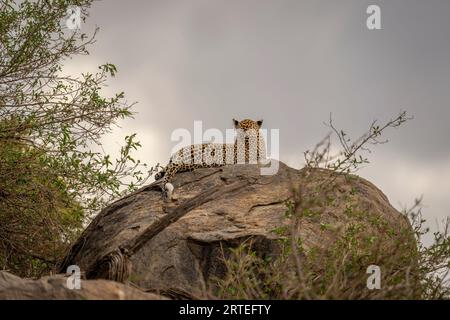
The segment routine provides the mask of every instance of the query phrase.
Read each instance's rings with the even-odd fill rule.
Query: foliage
[[[357,229],[362,226],[354,225],[338,238],[334,245],[326,250],[322,248],[305,248],[297,233],[285,232],[279,241],[280,253],[276,259],[268,259],[260,255],[253,247],[251,239],[231,251],[227,258],[223,260],[227,272],[224,278],[214,280],[210,290],[205,296],[223,299],[449,299],[450,295],[448,278],[450,246],[450,238],[446,230],[436,233],[436,241],[431,247],[420,246],[420,237],[424,231],[420,226],[423,220],[413,219],[413,225],[418,242],[417,250],[404,243],[410,233],[406,230],[384,241],[365,234],[364,229]],[[382,274],[380,290],[369,290],[366,286],[368,276],[367,267],[372,264],[380,266]],[[387,242],[396,239],[394,248],[387,251],[382,250]],[[299,223],[304,217],[297,216],[295,220]]]
[[[101,92],[108,78],[116,75],[118,69],[111,63],[102,64],[96,73],[83,73],[78,77],[64,74],[63,65],[68,58],[88,54],[88,46],[92,44],[97,30],[89,37],[78,29],[67,29],[68,10],[73,6],[80,8],[80,17],[84,22],[92,0],[69,0],[21,1],[1,0],[0,5],[0,232],[0,262],[3,268],[8,268],[21,275],[36,275],[49,270],[76,233],[80,231],[83,222],[110,201],[134,189],[145,182],[150,173],[140,161],[133,158],[132,152],[141,146],[134,134],[127,136],[117,160],[101,151],[101,139],[119,120],[132,116],[131,108],[133,104],[126,103],[123,91],[107,98]],[[43,267],[31,267],[45,263]]]
[[[84,214],[83,208],[71,196],[66,184],[46,164],[46,157],[45,153],[30,147],[11,142],[0,142],[1,163],[0,169],[3,179],[0,180],[1,199],[0,216],[0,264],[3,269],[9,269],[16,273],[31,276],[38,275],[52,268],[64,251],[66,246],[74,240],[82,227]]]

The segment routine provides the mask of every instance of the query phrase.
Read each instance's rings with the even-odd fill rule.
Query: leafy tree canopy
[[[126,103],[123,91],[107,98],[101,93],[109,77],[115,77],[117,70],[111,62],[101,65],[95,73],[86,72],[77,77],[63,74],[63,64],[69,58],[79,55],[87,55],[89,46],[93,43],[97,30],[91,35],[86,35],[79,29],[70,30],[66,24],[69,11],[74,6],[80,9],[80,21],[85,21],[92,0],[53,0],[23,1],[1,0],[0,5],[0,264],[3,269],[10,269],[21,275],[37,275],[52,268],[70,242],[81,229],[84,222],[108,202],[134,189],[145,182],[151,173],[144,164],[133,158],[132,152],[140,147],[135,134],[127,136],[117,158],[95,150],[101,150],[101,138],[115,126],[119,120],[132,116],[132,104]]]

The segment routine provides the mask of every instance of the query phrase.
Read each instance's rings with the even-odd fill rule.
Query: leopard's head
[[[258,159],[265,158],[265,144],[263,136],[260,131],[263,120],[256,121],[247,119],[240,121],[233,119],[233,122],[237,133],[235,143],[237,143],[238,148],[245,148],[246,152],[250,151],[251,154],[253,150],[254,151]]]

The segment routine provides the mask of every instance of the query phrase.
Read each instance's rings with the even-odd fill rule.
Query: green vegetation
[[[221,279],[215,278],[210,291],[214,297],[225,299],[448,299],[450,295],[449,283],[447,277],[449,268],[450,240],[447,230],[435,233],[435,241],[431,246],[425,247],[421,244],[422,236],[428,232],[423,227],[424,221],[421,217],[420,208],[405,211],[405,216],[409,216],[414,231],[412,239],[410,228],[396,231],[381,239],[368,232],[363,223],[352,223],[343,233],[339,234],[331,248],[305,248],[297,231],[293,229],[281,235],[279,239],[280,253],[276,259],[267,259],[253,248],[252,238],[231,251],[223,261],[226,271],[225,277]],[[381,286],[379,290],[369,290],[366,286],[368,276],[366,268],[370,265],[377,265],[382,269]],[[305,218],[293,213],[296,221],[291,223],[301,225]]]
[[[133,158],[132,151],[141,146],[134,135],[127,136],[117,159],[96,150],[101,150],[101,138],[121,119],[132,116],[131,105],[126,103],[123,92],[107,97],[103,96],[102,91],[108,78],[116,75],[117,67],[109,63],[99,66],[98,71],[94,73],[85,72],[79,77],[64,74],[63,63],[74,56],[88,54],[88,47],[93,43],[96,30],[91,36],[66,28],[67,12],[71,5],[79,6],[83,22],[92,0],[15,1],[1,0],[0,5],[0,267],[22,276],[38,276],[51,271],[68,246],[80,232],[85,222],[106,203],[134,189],[146,181],[149,174],[144,165]]]

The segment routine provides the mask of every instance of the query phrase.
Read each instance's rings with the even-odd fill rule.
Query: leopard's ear
[[[233,118],[233,122],[236,129],[239,125],[239,121]]]
[[[259,120],[258,119],[257,124],[260,128],[263,122],[263,120]]]

